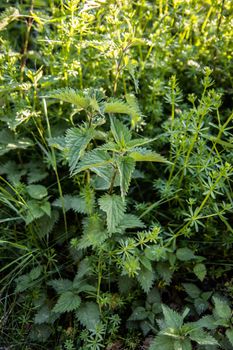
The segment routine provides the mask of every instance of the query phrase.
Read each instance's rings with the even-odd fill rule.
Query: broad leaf
[[[188,261],[196,258],[196,257],[191,249],[190,249],[186,247],[185,248],[181,248],[177,249],[176,254],[177,258],[181,261]]]
[[[195,274],[199,279],[199,280],[203,281],[207,273],[206,266],[204,264],[200,263],[195,265],[193,270]]]
[[[206,332],[200,329],[199,330],[191,332],[190,335],[190,339],[196,342],[200,345],[218,345],[218,343],[216,339],[212,336]]]
[[[226,300],[222,300],[216,297],[213,297],[214,305],[215,303],[214,313],[216,316],[216,318],[230,319],[232,314],[231,309]]]
[[[145,149],[146,148],[136,148],[129,152],[130,157],[132,157],[137,163],[138,161],[142,162],[146,161],[147,162],[154,162],[171,163],[164,158],[164,157],[157,153],[153,151]]]
[[[116,143],[123,148],[126,148],[127,143],[131,140],[131,133],[129,129],[121,122],[115,118],[111,118],[111,131],[115,140]]]
[[[233,346],[233,329],[231,328],[232,329],[227,329],[226,331],[226,335],[232,346]]]
[[[60,295],[60,296],[56,304],[53,309],[53,312],[57,313],[61,313],[68,312],[72,311],[80,307],[81,299],[78,295],[71,291],[67,291]]]
[[[165,321],[167,327],[171,328],[178,329],[183,325],[183,316],[179,314],[179,313],[165,305],[162,305],[162,308]]]
[[[125,210],[125,205],[121,197],[117,195],[113,194],[113,195],[106,194],[99,199],[99,203],[100,207],[107,215],[107,225],[109,233],[112,233],[116,231],[117,227],[120,223],[123,218]]]
[[[93,171],[98,173],[98,168],[101,167],[105,166],[111,162],[111,158],[110,157],[105,151],[101,151],[101,150],[96,149],[86,153],[83,158],[78,164],[73,173],[74,175],[78,173],[89,169]]]
[[[117,165],[120,176],[120,182],[121,194],[123,198],[126,194],[127,194],[133,172],[135,168],[135,162],[133,158],[129,157],[122,157],[118,160]]]
[[[50,97],[58,99],[62,101],[71,103],[77,106],[79,110],[80,109],[84,109],[88,107],[90,102],[88,97],[84,96],[84,95],[82,92],[75,90],[71,88],[64,88],[56,90],[55,90],[50,93],[48,97]]]
[[[89,330],[94,330],[96,326],[100,321],[100,314],[99,310],[98,305],[93,302],[86,302],[85,304],[84,302],[76,313],[76,316],[77,318],[83,326],[84,326]]]
[[[28,185],[27,188],[28,194],[29,194],[31,198],[36,199],[41,199],[47,196],[48,194],[46,187],[41,185]]]
[[[66,142],[66,147],[68,151],[67,155],[70,168],[70,172],[73,173],[79,160],[83,155],[86,148],[94,136],[95,129],[91,128],[72,128],[67,131],[65,140]]]
[[[148,293],[151,288],[152,288],[154,280],[155,280],[155,275],[154,271],[152,271],[148,269],[143,266],[142,266],[140,270],[137,275],[137,280],[138,280],[141,287],[144,291],[144,292]]]

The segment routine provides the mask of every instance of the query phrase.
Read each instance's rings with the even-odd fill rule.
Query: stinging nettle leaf
[[[73,173],[79,160],[83,155],[86,148],[92,139],[93,139],[95,131],[93,128],[72,128],[67,131],[65,139],[66,145],[66,149],[67,147],[68,151],[67,155],[70,168],[70,172]]]
[[[198,265],[197,263],[194,267],[193,271],[197,277],[198,277],[200,281],[203,281],[207,273],[206,266],[204,264],[200,263]]]
[[[118,226],[123,218],[125,210],[125,204],[120,196],[114,194],[112,195],[107,194],[103,196],[99,199],[100,210],[101,208],[107,215],[107,226],[109,233],[112,233],[116,231]]]
[[[145,148],[135,148],[130,151],[129,156],[135,160],[136,162],[140,161],[141,162],[147,161],[145,162],[159,162],[171,164],[170,162],[165,159],[167,158],[165,158],[159,154],[153,151],[149,150]]]
[[[73,175],[77,174],[78,173],[89,169],[98,174],[98,168],[103,167],[107,165],[111,162],[111,159],[109,155],[104,151],[98,150],[99,149],[95,149],[91,151],[86,153],[83,158],[78,164],[73,173]]]
[[[85,109],[89,106],[90,102],[88,97],[84,96],[85,95],[81,92],[77,90],[75,90],[71,88],[63,88],[51,92],[47,97],[50,97],[58,99],[62,101],[70,103],[75,105],[80,109]]]
[[[41,185],[28,185],[27,188],[28,194],[29,194],[31,198],[36,199],[41,199],[47,196],[48,194],[46,187]]]
[[[129,187],[132,175],[135,168],[135,162],[133,158],[129,157],[121,157],[117,162],[117,166],[119,171],[120,177],[120,182],[121,194],[123,198],[126,194],[127,194]]]
[[[190,249],[186,247],[182,248],[177,249],[176,254],[177,258],[181,261],[188,261],[196,258],[196,257],[191,249]]]
[[[81,298],[76,294],[72,291],[67,291],[63,293],[62,293],[59,298],[56,304],[53,309],[53,312],[57,313],[61,313],[68,312],[72,311],[78,308],[79,308],[81,302]]]
[[[79,309],[76,313],[76,316],[77,318],[83,326],[84,326],[89,330],[93,330],[100,321],[100,313],[98,305],[93,302],[86,302],[81,305]]]
[[[123,148],[125,148],[127,144],[131,139],[131,133],[129,129],[120,121],[115,118],[111,118],[111,131],[115,140],[116,143]]]
[[[215,305],[214,312],[214,313],[217,317],[218,318],[226,319],[230,319],[232,314],[231,309],[226,300],[221,300],[221,299],[217,297],[213,297],[214,305]]]

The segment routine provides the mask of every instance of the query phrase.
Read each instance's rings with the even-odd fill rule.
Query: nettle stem
[[[112,194],[113,190],[116,177],[117,173],[117,169],[115,168],[113,169],[115,169],[112,177],[110,186],[109,190],[109,194]]]

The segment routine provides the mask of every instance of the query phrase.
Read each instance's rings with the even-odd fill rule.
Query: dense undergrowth
[[[149,350],[233,349],[233,325],[232,312],[233,284],[232,265],[233,223],[232,176],[233,172],[232,101],[233,4],[231,0],[156,0],[152,1],[112,0],[3,0],[0,5],[0,126],[0,221],[1,225],[0,248],[0,346],[10,349],[129,350],[145,349],[147,342]]]

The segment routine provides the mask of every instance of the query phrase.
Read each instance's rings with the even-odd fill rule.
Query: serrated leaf
[[[233,329],[231,328],[232,329],[227,329],[226,331],[226,335],[232,346],[233,346]]]
[[[131,133],[130,131],[122,122],[115,118],[111,118],[111,131],[115,140],[115,141],[120,147],[125,148],[127,144],[131,139]]]
[[[130,316],[128,320],[131,321],[135,321],[144,320],[146,319],[148,315],[148,311],[144,309],[146,308],[139,306],[135,308]]]
[[[217,297],[213,297],[214,305],[215,305],[214,312],[217,317],[224,319],[230,319],[232,314],[231,309],[226,300],[221,300],[221,299]]]
[[[212,336],[206,332],[200,329],[199,330],[191,332],[190,335],[189,334],[191,340],[196,342],[200,345],[218,345],[218,343],[216,339]]]
[[[99,246],[105,241],[108,236],[107,232],[106,231],[103,226],[103,221],[95,214],[83,220],[84,229],[83,227],[83,235],[79,241],[78,246],[79,249],[84,249],[91,246],[95,248]]]
[[[153,151],[145,149],[146,148],[136,148],[129,152],[129,156],[135,160],[137,162],[145,162],[143,161],[150,162],[154,162],[171,163],[164,158],[164,157],[157,153]]]
[[[28,194],[29,194],[31,198],[36,199],[42,199],[48,195],[48,193],[46,187],[41,185],[28,185],[27,188]]]
[[[106,194],[99,199],[99,203],[101,210],[103,210],[107,215],[107,225],[109,233],[112,233],[116,231],[117,227],[120,223],[123,218],[125,209],[125,204],[120,196],[114,194],[112,195]]]
[[[44,211],[41,208],[38,202],[34,200],[32,200],[27,202],[27,213],[25,219],[26,225],[28,225],[35,220],[40,218],[44,215]]]
[[[199,279],[201,281],[203,281],[207,273],[206,266],[204,264],[200,263],[195,265],[193,270],[195,274]]]
[[[81,298],[76,294],[72,291],[67,291],[63,293],[62,293],[59,298],[57,302],[52,311],[56,313],[60,313],[69,312],[79,308],[81,302]]]
[[[93,139],[95,130],[92,128],[72,128],[67,131],[65,139],[66,145],[68,152],[67,154],[71,175],[75,169],[78,162],[83,155],[86,148],[92,139]]]
[[[176,340],[174,343],[174,350],[192,350],[192,348],[191,341],[188,339],[185,339],[181,340]]]
[[[65,102],[71,103],[77,106],[79,110],[87,108],[89,106],[90,102],[89,98],[85,96],[84,95],[83,93],[77,90],[75,90],[71,88],[61,88],[63,89],[58,89],[51,92],[48,97],[50,97],[58,99]]]
[[[207,315],[205,316],[204,316],[197,321],[196,324],[202,328],[205,328],[211,330],[216,329],[215,320],[213,316],[211,315]]]
[[[188,261],[196,258],[196,257],[191,249],[190,249],[186,247],[185,248],[181,248],[177,249],[176,254],[177,258],[181,261]]]
[[[136,277],[139,282],[140,285],[144,292],[148,293],[151,288],[152,288],[154,280],[155,280],[155,275],[154,271],[151,271],[146,268],[143,266],[142,266]]]
[[[58,294],[62,294],[70,290],[71,292],[72,286],[72,281],[71,281],[67,279],[56,279],[48,282],[48,285],[54,288]]]
[[[86,153],[82,159],[77,165],[76,169],[74,170],[73,175],[77,174],[78,173],[89,169],[95,172],[99,175],[97,170],[100,166],[101,167],[105,166],[111,162],[111,158],[110,157],[105,151],[101,151],[101,150],[96,149]]]
[[[199,297],[201,293],[201,291],[195,284],[189,283],[185,283],[181,284],[184,286],[186,292],[191,298],[195,299]]]
[[[123,198],[127,193],[131,180],[132,175],[135,168],[135,161],[130,157],[126,157],[126,156],[118,159],[117,164],[120,176],[120,182],[121,194]]]
[[[144,228],[145,226],[145,225],[140,218],[139,219],[136,215],[130,214],[124,214],[124,215],[118,227],[119,232],[123,232],[121,231],[132,228]]]
[[[51,311],[48,307],[47,305],[43,305],[37,312],[35,316],[34,321],[35,324],[52,323],[56,320],[56,315],[51,313]]]
[[[166,327],[170,328],[179,329],[183,324],[183,316],[179,314],[179,313],[165,305],[162,305],[162,309],[164,317],[165,323],[166,323]]]
[[[173,273],[174,272],[170,269],[170,265],[166,263],[160,262],[159,262],[156,267],[156,270],[163,280],[168,284],[170,284],[172,279]]]
[[[55,137],[47,138],[48,144],[51,147],[53,147],[62,151],[64,150],[66,146],[65,137],[63,136],[59,136]]]
[[[84,326],[89,330],[94,330],[96,326],[100,321],[100,314],[99,310],[98,305],[93,302],[86,302],[85,304],[84,302],[76,313],[76,316],[77,318],[83,326]]]
[[[158,350],[163,349],[170,350],[174,350],[174,340],[171,338],[167,336],[163,335],[158,335],[151,344],[149,348],[149,350]]]
[[[46,202],[42,204],[41,203],[40,207],[45,214],[49,216],[51,216],[51,206],[49,202]]]

